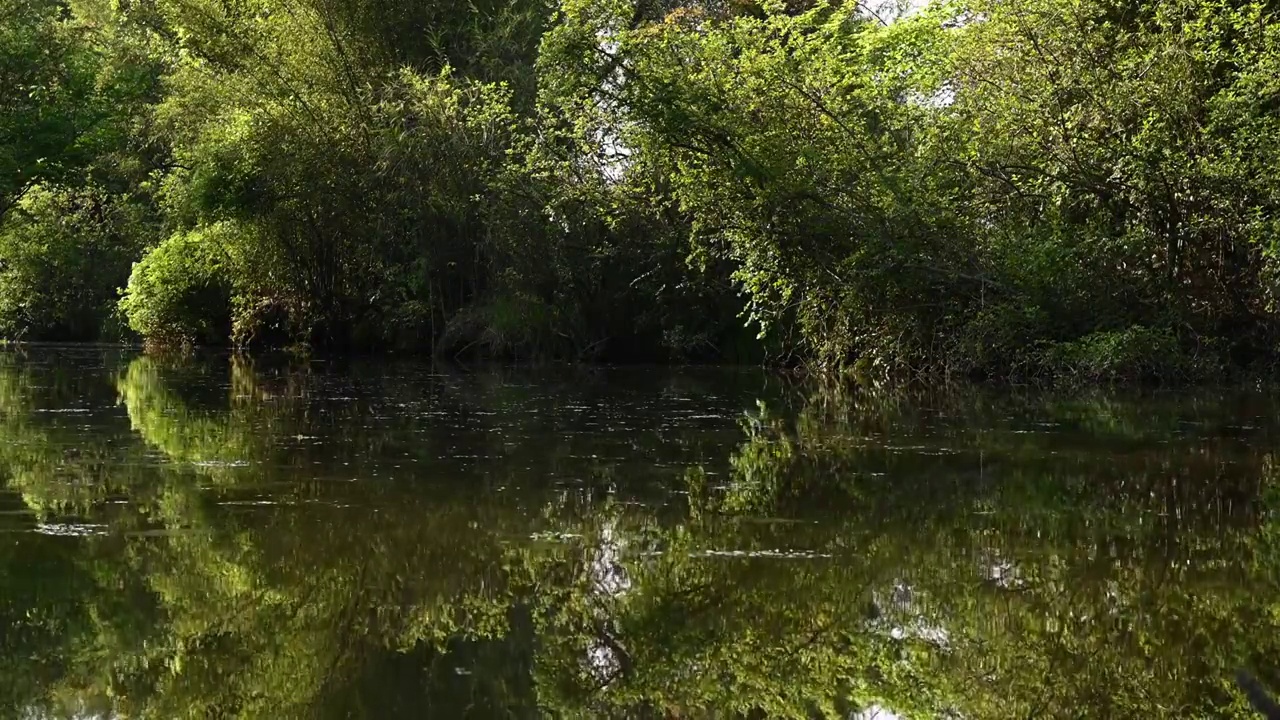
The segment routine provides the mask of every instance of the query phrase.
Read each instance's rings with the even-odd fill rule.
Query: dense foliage
[[[1280,265],[1280,6],[1261,0],[952,0],[876,7],[850,0],[656,2],[652,0],[409,0],[149,0],[4,0],[0,7],[0,334],[13,339],[92,339],[138,335],[155,344],[211,343],[375,348],[530,359],[769,359],[884,376],[911,370],[1001,377],[1186,378],[1242,367],[1267,368],[1280,357]]]

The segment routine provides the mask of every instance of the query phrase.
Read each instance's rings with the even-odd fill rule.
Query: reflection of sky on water
[[[119,716],[114,713],[94,713],[85,711],[75,712],[69,715],[63,716],[50,715],[47,711],[39,709],[27,709],[21,716],[22,720],[122,720]]]
[[[605,522],[601,530],[599,542],[590,566],[593,594],[603,599],[615,598],[626,593],[631,588],[631,580],[620,558],[625,543],[616,538],[616,521],[610,520]],[[612,619],[608,617],[602,602],[596,612],[601,634],[605,635],[591,644],[587,651],[586,662],[593,676],[601,683],[607,684],[619,676],[623,669],[622,658],[606,636],[611,631]]]
[[[874,704],[868,708],[850,715],[849,720],[905,720],[901,717],[888,709],[876,704]]]

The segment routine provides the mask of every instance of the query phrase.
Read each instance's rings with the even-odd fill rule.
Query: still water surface
[[[1231,674],[1245,666],[1274,687],[1280,678],[1280,472],[1275,455],[1280,405],[1265,393],[1145,395],[941,392],[873,396],[839,393],[752,370],[436,371],[422,364],[249,361],[220,356],[173,362],[113,350],[27,349],[0,354],[0,715],[19,718],[834,717],[1251,717]]]

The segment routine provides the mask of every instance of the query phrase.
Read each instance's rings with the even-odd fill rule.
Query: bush
[[[446,355],[459,355],[480,351],[489,356],[516,359],[557,355],[558,346],[568,343],[569,337],[558,330],[555,309],[533,298],[516,295],[501,295],[487,302],[459,312],[451,320],[437,346],[437,351]]]
[[[153,343],[161,345],[181,345],[199,343],[220,343],[228,340],[231,332],[232,284],[230,244],[241,230],[233,224],[224,222],[196,230],[174,234],[150,251],[135,266],[120,305],[130,327]]]
[[[1183,351],[1173,333],[1168,330],[1134,326],[1124,330],[1098,331],[1075,341],[1055,344],[1043,353],[1044,363],[1049,372],[1057,376],[1095,381],[1106,381],[1168,379],[1189,376],[1197,371],[1197,363]]]

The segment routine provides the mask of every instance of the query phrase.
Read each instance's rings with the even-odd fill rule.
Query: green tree
[[[127,282],[130,265],[155,232],[156,214],[151,198],[150,172],[163,162],[163,153],[154,148],[146,130],[147,104],[155,99],[164,61],[154,38],[102,3],[90,1],[72,3],[16,0],[0,7],[0,179],[0,334],[7,338],[49,340],[114,338],[123,334],[114,314],[117,290]]]

